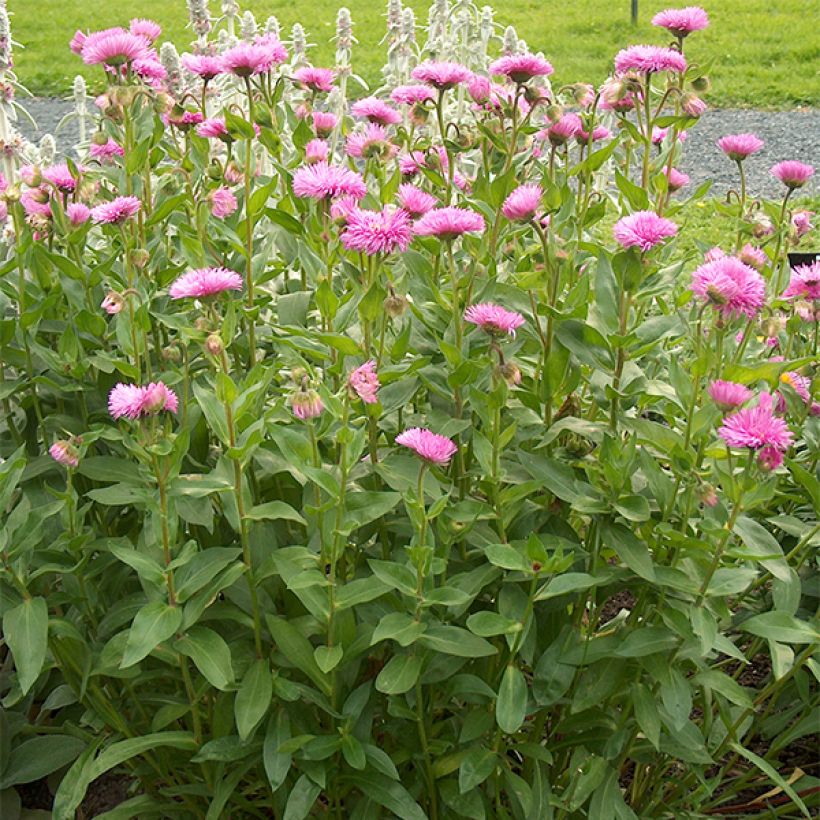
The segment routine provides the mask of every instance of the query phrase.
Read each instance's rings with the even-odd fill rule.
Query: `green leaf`
[[[412,644],[426,629],[426,624],[418,621],[407,613],[389,613],[383,616],[373,633],[371,640],[371,646],[381,641],[391,639],[397,641],[401,646],[406,647]]]
[[[332,646],[320,645],[314,649],[314,657],[318,667],[326,674],[333,670],[343,658],[343,648],[339,645]]]
[[[369,559],[368,564],[375,575],[383,584],[396,589],[410,596],[416,597],[416,578],[412,570],[407,566],[376,559]]]
[[[785,560],[780,544],[768,530],[756,521],[745,516],[740,516],[734,526],[734,532],[739,535],[745,545],[755,554],[753,559],[759,562],[763,566],[774,576],[782,581],[788,581],[790,576],[788,564]]]
[[[321,791],[320,787],[303,774],[298,779],[289,794],[284,814],[283,820],[305,820]]]
[[[156,587],[165,586],[165,577],[162,567],[153,559],[130,546],[126,546],[125,543],[109,542],[108,551],[121,561],[134,569],[143,580]]]
[[[28,783],[41,779],[71,762],[82,752],[86,745],[82,740],[69,735],[52,734],[34,737],[13,748],[8,761],[0,777],[0,790],[19,784]]]
[[[172,607],[161,601],[155,601],[147,604],[140,609],[136,615],[130,629],[120,668],[124,669],[137,663],[145,657],[162,642],[167,640],[180,628],[182,621],[182,610],[178,607]]]
[[[557,338],[575,357],[582,364],[602,371],[611,371],[614,366],[614,362],[611,350],[606,340],[595,328],[580,321],[572,319],[563,321],[558,327]]]
[[[535,601],[546,600],[572,592],[588,589],[606,581],[606,577],[596,577],[586,573],[568,572],[554,577],[538,591],[535,597]]]
[[[44,598],[38,597],[25,600],[17,606],[5,613],[3,619],[3,634],[13,656],[19,685],[23,695],[27,694],[36,681],[45,662],[48,638],[48,608]]]
[[[647,626],[638,628],[629,633],[617,651],[617,655],[621,657],[643,657],[658,652],[668,652],[678,645],[679,640],[677,636],[664,627],[656,626]]]
[[[490,563],[503,569],[514,571],[522,571],[527,572],[531,571],[531,562],[520,552],[514,547],[507,544],[492,544],[484,547],[484,552],[487,559]]]
[[[657,707],[656,699],[646,685],[637,682],[629,690],[633,705],[636,721],[641,730],[653,746],[657,749],[659,745],[661,722]]]
[[[211,547],[197,554],[175,574],[177,600],[181,602],[185,601],[207,584],[240,555],[241,550],[236,548]]]
[[[511,735],[519,730],[525,719],[528,699],[528,691],[527,684],[522,671],[516,665],[508,665],[505,669],[499,689],[496,705],[496,721],[501,730]]]
[[[192,659],[197,668],[212,686],[223,691],[231,687],[234,681],[234,676],[230,648],[223,638],[216,632],[208,628],[200,626],[193,626],[187,630],[185,634],[174,643],[174,648],[183,654]]]
[[[645,543],[639,541],[632,531],[619,524],[604,522],[602,532],[605,543],[613,548],[623,562],[637,575],[651,582],[655,582],[656,578],[651,554]]]
[[[474,747],[463,759],[459,767],[459,790],[461,794],[466,794],[486,780],[495,769],[497,758],[495,752],[481,747]]]
[[[287,774],[291,766],[292,758],[290,754],[278,752],[281,745],[290,738],[289,720],[286,711],[280,708],[275,715],[269,721],[263,747],[263,763],[270,787],[272,792],[276,792],[286,780]]]
[[[422,660],[418,655],[404,654],[406,655],[394,655],[382,669],[376,679],[375,686],[378,691],[390,695],[398,695],[409,691],[415,684],[421,672]]]
[[[246,518],[250,520],[290,520],[305,525],[307,524],[306,520],[290,505],[281,501],[272,501],[252,507],[246,514]]]
[[[288,660],[305,674],[326,694],[330,695],[331,685],[329,679],[316,662],[311,644],[294,625],[284,619],[267,614],[266,621],[279,650],[283,653]]]
[[[434,651],[461,657],[473,658],[484,657],[496,654],[497,650],[492,644],[462,628],[453,626],[435,626],[430,628],[417,640]]]
[[[742,686],[726,674],[715,669],[700,671],[694,678],[695,682],[722,695],[728,700],[738,706],[751,709],[753,705],[751,698]]]
[[[341,748],[342,753],[345,760],[351,767],[357,770],[363,770],[367,764],[366,754],[360,742],[351,734],[345,734],[342,739]]]
[[[353,773],[345,778],[349,781],[371,800],[386,808],[394,815],[402,820],[428,820],[427,816],[413,799],[409,792],[399,783],[383,775],[375,773],[371,770],[364,774]]]
[[[468,629],[474,634],[483,637],[491,637],[497,635],[519,633],[523,627],[520,621],[505,617],[493,611],[486,610],[474,613],[467,618],[466,624]]]
[[[810,644],[820,640],[820,634],[807,623],[796,618],[784,612],[770,611],[752,617],[740,624],[740,628],[747,632],[776,642],[785,643]]]

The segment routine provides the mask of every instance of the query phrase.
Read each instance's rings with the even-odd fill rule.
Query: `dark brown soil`
[[[98,816],[114,808],[129,797],[128,791],[132,781],[127,775],[113,772],[103,775],[91,783],[76,816],[78,820],[84,820]],[[30,809],[51,810],[54,796],[50,791],[46,778],[30,783],[16,786],[23,808]]]

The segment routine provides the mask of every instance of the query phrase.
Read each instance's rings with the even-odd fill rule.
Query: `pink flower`
[[[121,312],[124,306],[124,300],[121,294],[113,290],[108,292],[101,303],[100,307],[107,313],[110,315],[115,315]]]
[[[763,148],[764,142],[754,134],[750,133],[740,133],[742,134],[727,135],[720,138],[717,142],[719,148],[732,160],[739,162],[756,153]]]
[[[293,180],[293,191],[296,196],[317,199],[323,199],[346,195],[361,199],[367,194],[366,184],[360,174],[347,168],[331,165],[326,162],[319,162],[301,167],[295,172]]]
[[[692,281],[692,292],[711,304],[727,318],[733,318],[739,315],[754,317],[762,307],[765,297],[765,282],[757,271],[745,264],[735,257],[726,256],[702,265],[695,270]]]
[[[610,77],[600,86],[600,107],[604,110],[613,110],[619,112],[625,112],[633,109],[635,104],[635,99],[631,91],[628,90],[628,86],[622,79],[615,77]]]
[[[204,120],[196,126],[196,132],[198,136],[205,138],[214,138],[221,139],[228,136],[228,131],[224,117],[212,117]]]
[[[468,92],[473,101],[480,105],[489,101],[491,94],[492,84],[489,78],[482,75],[473,75],[469,80],[467,84]]]
[[[768,263],[768,258],[766,254],[762,249],[747,243],[738,254],[738,258],[744,263],[752,267],[760,272]]]
[[[450,89],[459,84],[465,83],[472,77],[472,73],[467,67],[460,63],[443,61],[434,61],[426,60],[414,68],[411,75],[413,79],[432,86],[440,90]]]
[[[539,184],[526,184],[518,187],[508,195],[502,207],[502,214],[511,221],[526,221],[532,218],[540,206],[543,190]]]
[[[783,452],[779,449],[770,445],[768,445],[760,449],[757,459],[759,467],[766,472],[771,472],[779,468],[783,464],[784,460]]]
[[[520,314],[506,309],[494,303],[482,303],[469,306],[466,310],[464,316],[465,321],[477,325],[486,332],[492,334],[498,334],[505,333],[514,337],[516,329],[525,323],[525,318]]]
[[[108,67],[118,67],[122,65],[148,56],[148,44],[144,37],[134,35],[121,28],[115,28],[89,34],[82,44],[81,55],[84,63],[88,65],[103,64]]]
[[[392,91],[390,96],[392,101],[398,104],[414,105],[426,102],[435,98],[434,92],[429,87],[422,85],[404,85],[396,88]]]
[[[79,464],[79,452],[71,442],[63,440],[57,440],[49,449],[49,453],[55,461],[64,466],[71,468],[77,468]]]
[[[806,210],[799,210],[792,213],[791,223],[797,238],[799,238],[810,232],[813,228],[810,217],[814,216],[814,212]]]
[[[720,247],[716,246],[708,250],[704,255],[704,262],[712,262],[718,259],[724,258],[726,254]]]
[[[238,206],[236,198],[232,191],[228,187],[222,186],[213,190],[207,197],[210,204],[211,212],[214,217],[222,219],[234,213]]]
[[[360,100],[354,103],[351,108],[351,115],[360,118],[367,119],[372,123],[380,125],[389,125],[401,122],[401,115],[393,108],[378,98],[372,96]]]
[[[652,19],[652,25],[659,27],[663,27],[679,38],[684,38],[694,32],[705,29],[709,24],[709,19],[706,11],[702,8],[693,6],[678,9],[674,8],[657,13]]]
[[[177,278],[169,289],[169,294],[172,299],[191,298],[205,298],[217,295],[227,290],[241,290],[243,283],[242,277],[236,272],[223,268],[204,268],[190,271]]]
[[[204,117],[200,111],[182,110],[175,106],[172,110],[162,115],[163,122],[167,125],[171,125],[183,130],[187,130],[192,126],[198,125],[204,121]]]
[[[330,92],[333,87],[335,73],[332,69],[308,66],[297,69],[294,73],[294,77],[298,82],[311,91],[316,92]]]
[[[668,187],[669,192],[674,192],[682,188],[688,184],[691,178],[686,174],[674,168],[670,168],[667,175]]]
[[[328,136],[336,126],[338,121],[337,117],[333,114],[329,112],[314,111],[312,114],[312,121],[314,129],[319,137]]]
[[[246,78],[251,76],[270,72],[274,67],[287,59],[287,52],[282,44],[272,39],[260,39],[254,43],[243,42],[226,50],[222,55],[222,64],[225,71],[240,77]]]
[[[329,154],[329,146],[324,140],[316,138],[309,141],[305,146],[305,161],[309,164],[313,164],[319,162],[326,161]]]
[[[298,391],[291,395],[291,405],[295,416],[301,420],[305,420],[317,417],[322,413],[324,406],[318,393],[314,390],[306,387],[303,387]]]
[[[434,433],[427,429],[415,427],[408,429],[395,438],[396,443],[412,450],[422,459],[433,464],[446,465],[457,451],[457,446],[452,440],[444,436]]]
[[[351,215],[359,210],[357,199],[351,196],[342,196],[333,200],[330,209],[331,218],[336,222],[340,224],[346,224]]]
[[[158,39],[161,34],[162,30],[160,25],[154,21],[142,18],[135,18],[130,21],[129,30],[131,34],[144,38],[151,43]]]
[[[653,144],[657,145],[661,145],[668,135],[669,133],[669,128],[660,128],[656,126],[653,126],[651,138]],[[679,131],[676,138],[680,142],[685,142],[687,135],[687,131]]]
[[[44,186],[27,189],[21,195],[20,201],[27,215],[48,218],[52,217],[49,192]]]
[[[678,229],[675,223],[659,216],[653,211],[645,210],[636,212],[617,221],[613,229],[613,233],[616,240],[623,248],[636,247],[643,252],[647,252],[667,238],[675,235]]]
[[[611,131],[607,128],[603,126],[595,126],[591,135],[581,126],[575,136],[578,143],[582,145],[589,143],[590,141],[595,142],[605,139],[608,139],[611,135]]]
[[[142,416],[151,415],[163,411],[176,413],[178,409],[178,400],[176,394],[161,381],[142,387],[135,385],[118,384],[110,391],[108,406],[109,412],[114,420],[123,417],[134,420]]]
[[[137,75],[146,80],[160,81],[167,78],[167,72],[164,66],[153,55],[148,58],[135,60],[132,65],[132,69]],[[162,87],[156,83],[152,83],[156,87]]]
[[[374,404],[378,402],[378,391],[380,384],[376,370],[376,361],[370,360],[352,371],[349,377],[348,382],[349,386],[362,401],[367,404]]]
[[[553,73],[553,67],[545,58],[532,54],[526,53],[524,54],[515,54],[502,57],[489,65],[489,73],[493,75],[502,75],[519,84],[524,83],[536,77],[547,76]]]
[[[674,49],[649,45],[634,45],[620,51],[615,58],[615,65],[616,73],[623,74],[633,70],[642,73],[652,73],[664,71],[685,72],[687,67],[686,59],[680,52]]]
[[[77,226],[83,224],[89,219],[91,212],[87,205],[77,202],[75,203],[70,203],[66,209],[66,215],[73,226]]]
[[[124,156],[124,149],[116,142],[109,137],[105,143],[99,144],[92,141],[89,150],[90,156],[102,164],[107,164],[113,162],[115,158],[119,158]]]
[[[380,157],[385,159],[393,155],[397,149],[389,140],[386,129],[380,125],[370,123],[364,131],[351,133],[348,137],[346,143],[346,151],[351,157],[364,158]]]
[[[138,197],[131,196],[118,197],[111,201],[94,207],[91,211],[91,217],[94,222],[98,224],[119,224],[136,215],[141,210],[141,203]]]
[[[785,185],[790,189],[800,188],[814,175],[814,168],[810,165],[805,164],[801,162],[792,160],[787,160],[779,163],[771,168],[771,173]]]
[[[537,136],[542,139],[548,139],[552,145],[557,146],[564,145],[581,131],[582,125],[580,117],[573,113],[563,114],[559,120],[538,133]]]
[[[342,244],[349,250],[359,251],[368,255],[387,254],[398,251],[406,251],[411,241],[413,232],[410,216],[404,210],[392,208],[388,206],[381,211],[374,211],[357,209],[348,215],[347,226],[341,235]]]
[[[225,71],[225,67],[221,58],[217,56],[205,54],[189,54],[187,53],[182,55],[181,60],[182,66],[192,73],[200,77],[203,81],[208,82]]]
[[[684,95],[681,101],[681,107],[684,113],[693,118],[699,118],[705,113],[708,108],[707,104],[696,94],[690,93]]]
[[[741,410],[726,418],[718,433],[731,448],[748,448],[756,450],[769,446],[782,450],[788,449],[794,437],[784,420],[773,414],[773,399],[770,393],[762,393],[756,406]]]
[[[811,385],[811,379],[794,371],[791,371],[781,374],[780,381],[794,390],[803,402],[810,407],[811,415],[817,415],[820,411],[820,405],[813,403],[810,391]],[[786,402],[782,392],[778,390],[777,401],[777,408],[778,412],[785,413],[787,408]]]
[[[416,224],[414,230],[416,234],[424,236],[437,236],[444,240],[451,240],[465,233],[483,233],[485,226],[484,218],[475,211],[464,208],[450,206],[429,210]]]
[[[802,297],[809,300],[820,300],[820,260],[811,264],[797,266],[791,271],[789,284],[781,296],[784,298]]]
[[[718,407],[724,412],[736,409],[753,397],[753,392],[743,385],[730,381],[718,380],[710,383],[708,390],[709,395]]]
[[[42,172],[42,177],[63,193],[71,193],[76,189],[77,180],[72,174],[66,163],[61,163],[44,168]],[[81,166],[77,168],[78,172],[82,172],[84,170]]]
[[[73,36],[69,44],[70,50],[76,55],[80,56],[82,52],[82,48],[88,35],[84,32],[78,29]]]
[[[414,217],[420,216],[426,213],[434,207],[437,202],[436,198],[432,195],[409,183],[404,183],[399,186],[398,193],[399,203],[402,209]]]

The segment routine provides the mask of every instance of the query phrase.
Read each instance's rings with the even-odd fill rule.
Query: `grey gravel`
[[[738,184],[735,165],[726,158],[716,145],[717,139],[724,134],[754,132],[766,143],[763,150],[746,161],[749,194],[755,196],[779,197],[784,187],[768,173],[772,165],[784,159],[797,159],[814,165],[819,169],[803,192],[820,196],[820,110],[777,111],[773,112],[741,109],[714,109],[706,112],[697,126],[689,132],[680,169],[690,175],[694,186],[708,179],[712,181],[711,194],[721,195]],[[36,132],[21,118],[20,129],[29,139],[38,140],[42,133],[53,132],[64,115],[72,110],[71,103],[55,98],[35,98],[25,102],[26,107],[40,127]],[[69,123],[58,134],[58,145],[63,152],[70,151],[77,139],[76,123]]]

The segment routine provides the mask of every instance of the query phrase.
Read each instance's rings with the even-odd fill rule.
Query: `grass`
[[[816,25],[817,0],[703,0],[713,22],[709,29],[693,36],[687,46],[689,60],[712,64],[713,89],[707,98],[711,105],[789,109],[801,105],[820,106],[820,26]],[[598,83],[606,77],[616,51],[632,42],[664,42],[661,32],[650,25],[651,15],[668,5],[684,5],[683,0],[668,4],[665,0],[640,0],[639,26],[630,25],[628,0],[507,0],[498,4],[497,21],[503,26],[513,24],[533,50],[542,50],[555,65],[557,82],[588,81]],[[151,17],[163,25],[165,35],[183,49],[190,40],[185,0],[136,0],[125,7],[111,0],[8,0],[15,40],[26,47],[15,53],[19,80],[35,94],[68,94],[73,77],[84,69],[80,60],[69,51],[68,42],[76,28],[93,29],[125,24],[131,16]],[[301,5],[288,0],[245,0],[242,7],[251,9],[261,21],[271,14],[277,15],[286,33],[294,22],[300,21],[317,47],[312,53],[315,64],[329,64],[332,59],[332,38],[338,6],[346,3],[352,10],[355,34],[359,41],[354,58],[355,69],[368,81],[376,84],[385,53],[378,43],[384,33],[384,0],[309,0]],[[418,22],[426,22],[429,2],[414,2]],[[219,0],[209,0],[213,13],[219,10]],[[85,75],[98,81],[101,73],[92,70]]]

